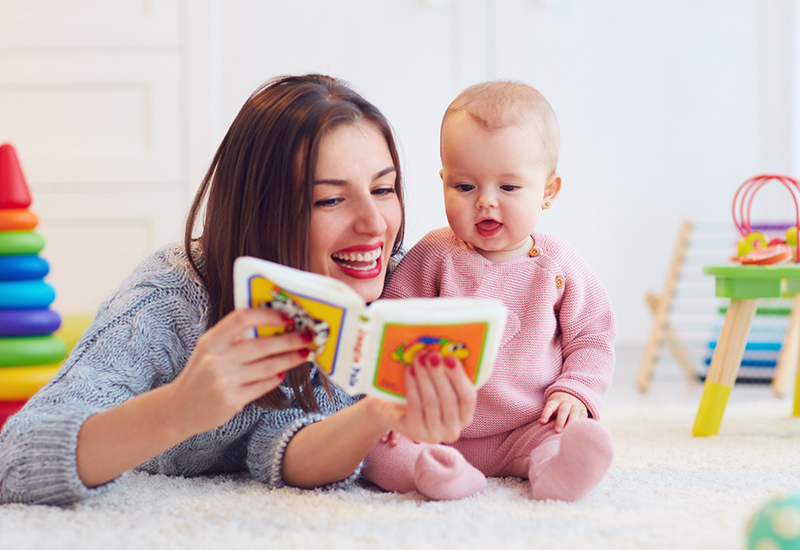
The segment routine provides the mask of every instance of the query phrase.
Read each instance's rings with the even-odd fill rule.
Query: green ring
[[[31,231],[4,231],[0,233],[0,255],[36,254],[44,248],[45,244],[45,238],[39,233]]]
[[[0,367],[40,365],[56,363],[64,359],[66,355],[66,345],[63,340],[53,335],[45,336],[13,337],[0,338]]]

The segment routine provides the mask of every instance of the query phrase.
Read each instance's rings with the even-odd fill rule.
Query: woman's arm
[[[82,426],[78,435],[76,451],[77,469],[81,481],[88,487],[101,485],[194,435],[222,426],[249,403],[278,386],[285,371],[305,361],[301,351],[308,348],[308,342],[297,332],[269,338],[242,339],[241,334],[259,325],[276,325],[281,323],[278,313],[265,309],[250,309],[231,312],[201,337],[185,367],[173,382],[146,392],[108,410],[89,417]]]
[[[443,359],[438,353],[418,354],[413,366],[406,370],[407,404],[398,404],[369,397],[297,432],[287,444],[282,464],[282,476],[285,483],[304,488],[318,487],[346,479],[355,471],[371,449],[389,429],[413,440],[434,443],[455,441],[463,428],[471,422],[475,406],[476,390],[467,377],[459,361],[452,357]]]

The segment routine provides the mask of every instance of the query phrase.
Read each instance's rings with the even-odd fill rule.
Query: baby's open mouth
[[[331,255],[332,260],[341,266],[350,269],[367,271],[376,268],[378,259],[381,255],[381,248],[377,248],[373,250],[365,252],[337,252]]]
[[[491,231],[497,228],[503,224],[495,220],[491,219],[481,220],[477,225],[481,230],[486,231]]]

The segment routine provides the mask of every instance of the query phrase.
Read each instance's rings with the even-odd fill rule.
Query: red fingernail
[[[455,358],[451,356],[449,356],[444,358],[444,362],[446,366],[450,369],[454,369],[457,367],[457,363]]]
[[[304,343],[309,343],[311,342],[313,338],[310,332],[306,331],[306,332],[301,333],[301,338]]]
[[[303,358],[307,358],[310,352],[310,350],[308,349],[302,349],[298,352],[302,359]]]
[[[284,379],[286,374],[285,372],[281,372],[276,376],[280,379]]]
[[[412,365],[409,369],[409,372],[412,377],[415,377],[416,375],[415,370],[413,366]]]
[[[439,366],[440,362],[440,360],[439,356],[435,354],[431,354],[428,361],[430,366],[435,368]]]

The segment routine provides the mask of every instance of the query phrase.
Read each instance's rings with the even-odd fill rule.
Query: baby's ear
[[[440,169],[439,172],[440,177],[443,181],[443,169]]]
[[[561,175],[557,173],[553,173],[549,178],[545,186],[543,200],[548,203],[552,203],[559,193],[561,189],[562,181]]]

